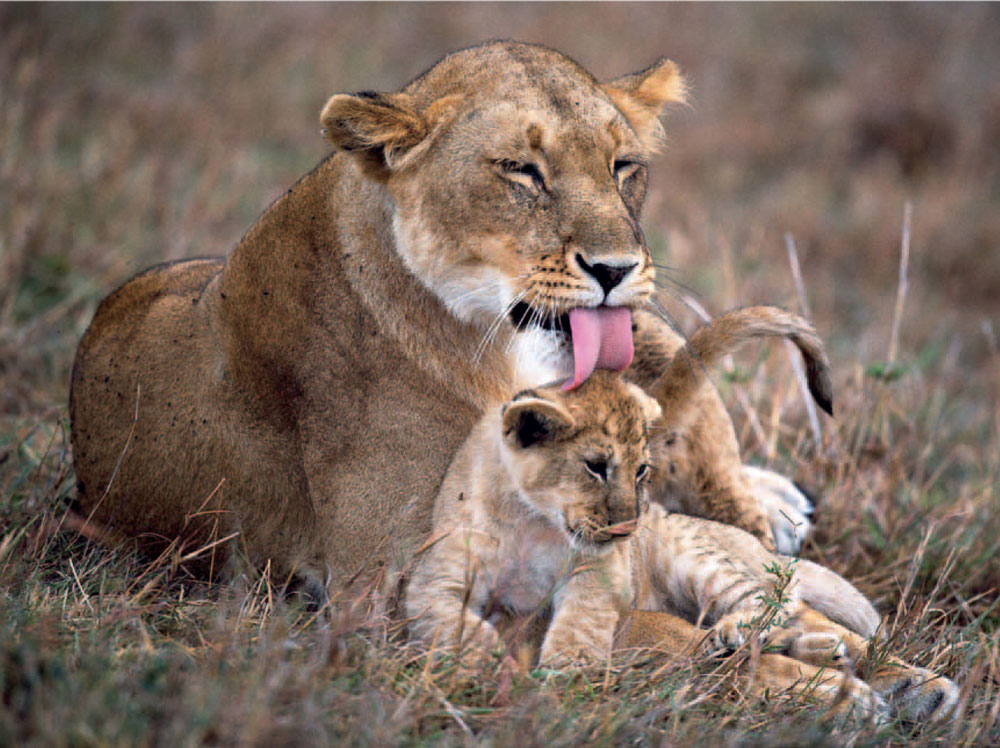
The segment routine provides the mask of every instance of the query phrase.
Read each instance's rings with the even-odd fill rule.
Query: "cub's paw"
[[[738,649],[744,645],[750,637],[756,635],[758,641],[763,644],[767,641],[767,635],[765,631],[753,629],[751,622],[753,617],[752,613],[742,611],[727,614],[721,617],[712,628],[712,640],[716,649],[730,651]]]
[[[781,554],[790,555],[797,554],[804,540],[811,530],[812,526],[810,519],[813,513],[813,505],[807,496],[789,479],[773,471],[750,465],[743,465],[742,474],[749,490],[757,496],[770,524],[775,541],[776,550]]]
[[[826,632],[804,632],[793,638],[787,643],[787,654],[793,658],[817,666],[848,667],[851,663],[847,648],[841,637],[834,633]]]
[[[882,696],[867,683],[856,677],[830,668],[820,668],[804,686],[803,692],[827,704],[832,713],[840,717],[855,720],[870,720],[878,724],[885,724],[889,719],[891,711],[889,706]]]
[[[898,669],[895,677],[884,676],[872,680],[885,700],[889,703],[894,713],[907,721],[915,723],[934,722],[947,719],[955,716],[955,711],[960,695],[960,688],[949,679],[922,668],[908,666]]]

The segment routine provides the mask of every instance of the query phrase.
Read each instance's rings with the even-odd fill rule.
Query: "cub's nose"
[[[590,265],[581,254],[577,252],[576,259],[582,270],[597,281],[606,295],[621,282],[638,263],[620,264],[603,263],[597,262]]]

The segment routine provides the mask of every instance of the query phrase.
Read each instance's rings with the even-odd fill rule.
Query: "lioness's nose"
[[[581,253],[577,253],[576,260],[583,271],[593,277],[599,284],[606,295],[621,282],[621,281],[638,263],[619,264],[601,263],[588,264]]]

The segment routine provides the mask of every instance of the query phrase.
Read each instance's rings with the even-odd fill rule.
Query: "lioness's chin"
[[[517,332],[510,350],[510,355],[517,380],[518,388],[533,388],[572,376],[574,365],[571,344],[567,335],[563,331],[546,329],[536,326],[531,326]]]

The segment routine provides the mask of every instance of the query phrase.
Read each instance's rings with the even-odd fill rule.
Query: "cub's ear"
[[[664,134],[659,118],[665,105],[675,103],[680,104],[686,102],[686,87],[684,79],[673,62],[664,57],[643,71],[624,76],[605,84],[602,88],[627,119],[643,145],[650,152],[656,152],[662,145]]]
[[[423,112],[418,112],[407,93],[379,93],[367,91],[354,94],[337,94],[328,101],[321,114],[324,136],[338,148],[353,155],[368,176],[383,182],[391,171],[401,169],[422,150],[434,128],[453,107],[452,97],[434,103]]]
[[[505,441],[524,449],[549,440],[572,426],[574,422],[571,414],[561,404],[545,398],[532,391],[527,391],[518,395],[504,407],[502,415],[502,429]]]

